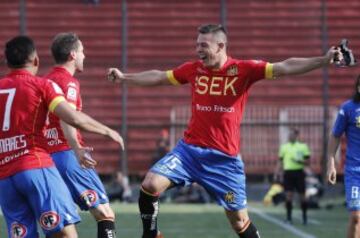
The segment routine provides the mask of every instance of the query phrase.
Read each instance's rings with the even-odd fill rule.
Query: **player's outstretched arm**
[[[340,49],[336,47],[331,47],[328,51],[324,56],[305,58],[290,58],[283,61],[279,62],[273,64],[273,74],[275,78],[278,77],[290,75],[297,75],[306,73],[311,71],[328,65],[332,63],[334,58],[335,54],[341,55]]]
[[[120,71],[119,69],[115,68],[109,68],[107,74],[107,79],[112,82],[116,82],[118,83],[125,82],[130,85],[143,86],[148,86],[167,85],[171,85],[170,81],[168,79],[165,71],[155,70],[144,71],[139,73],[126,73],[126,74]]]
[[[53,113],[61,119],[61,120],[74,127],[82,130],[106,136],[119,143],[122,148],[124,148],[124,143],[122,137],[115,131],[95,120],[86,114],[75,110],[64,100],[57,105],[53,111]]]
[[[334,185],[336,182],[336,173],[335,160],[335,156],[339,146],[340,142],[340,138],[333,135],[332,134],[329,138],[329,147],[328,145],[329,156],[327,164],[327,172],[326,170],[327,178],[329,183]]]

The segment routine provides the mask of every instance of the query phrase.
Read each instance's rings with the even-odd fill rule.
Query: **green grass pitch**
[[[311,237],[321,238],[336,237],[346,237],[346,227],[348,214],[344,206],[339,205],[330,210],[322,209],[309,211],[310,223],[306,226],[302,226],[300,218],[300,211],[295,208],[294,215],[294,225],[291,227],[303,234],[296,234],[285,229],[280,225],[263,218],[264,213],[271,220],[276,220],[282,222],[285,212],[283,206],[275,207],[264,207],[258,203],[252,203],[249,205],[261,214],[250,212],[250,216],[258,228],[262,238],[269,238],[280,237],[284,238]],[[232,232],[221,207],[213,204],[209,205],[169,204],[162,204],[160,208],[159,223],[159,227],[166,238],[234,238],[238,237]],[[141,225],[136,204],[128,204],[112,203],[112,206],[116,213],[117,219],[117,238],[141,238]],[[96,237],[96,224],[91,216],[85,212],[81,212],[82,222],[77,226],[79,237]],[[4,218],[0,215],[0,238],[7,237],[5,230],[5,223]]]

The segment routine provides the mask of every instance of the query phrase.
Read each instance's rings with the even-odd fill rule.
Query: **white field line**
[[[276,225],[281,227],[300,238],[316,238],[316,236],[307,233],[301,230],[294,227],[294,226],[287,224],[286,224],[281,220],[269,215],[265,213],[260,211],[260,210],[255,208],[249,207],[250,212],[254,213],[255,214],[265,220]],[[261,234],[261,229],[260,231],[260,236]]]

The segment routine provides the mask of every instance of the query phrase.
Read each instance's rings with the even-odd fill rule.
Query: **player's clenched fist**
[[[107,74],[107,79],[112,82],[117,82],[119,83],[123,81],[124,79],[124,75],[121,71],[116,68],[109,68]]]

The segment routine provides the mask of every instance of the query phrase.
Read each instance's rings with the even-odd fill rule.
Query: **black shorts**
[[[303,170],[287,170],[289,171],[284,171],[284,187],[285,191],[292,191],[295,189],[297,192],[302,194],[305,193],[305,174]]]

